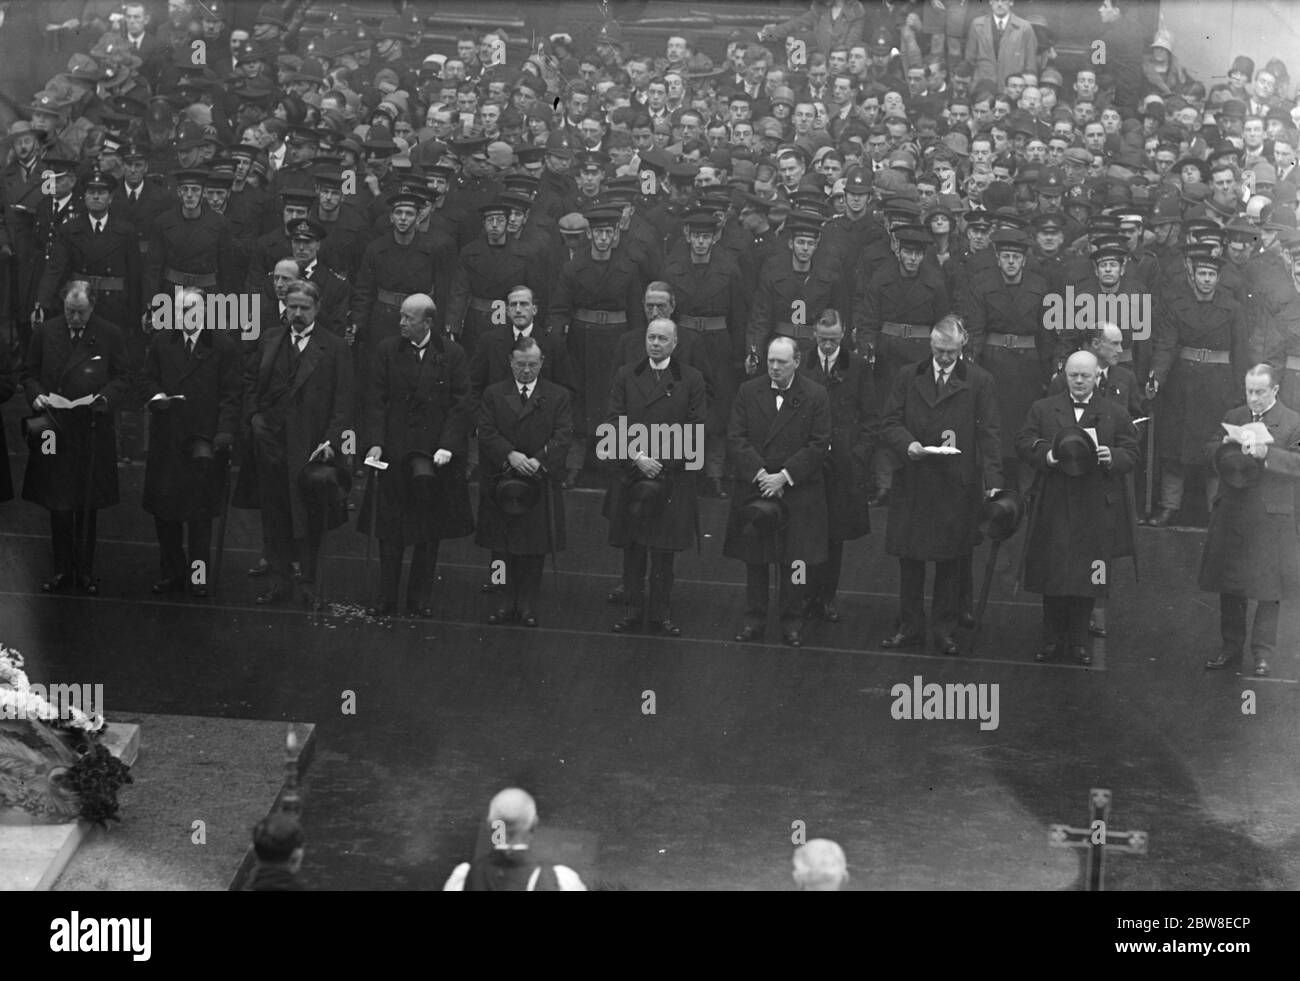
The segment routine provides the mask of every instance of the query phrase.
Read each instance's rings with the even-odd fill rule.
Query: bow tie
[[[1090,403],[1084,402],[1075,401],[1072,403],[1074,408],[1079,409],[1085,409],[1089,408]]]

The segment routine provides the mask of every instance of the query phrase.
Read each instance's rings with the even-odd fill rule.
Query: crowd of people
[[[1043,658],[1066,655],[1085,663],[1114,560],[1133,553],[1138,520],[1160,528],[1179,521],[1189,477],[1214,509],[1201,584],[1225,596],[1222,667],[1241,661],[1247,597],[1261,600],[1252,643],[1258,673],[1267,673],[1278,600],[1296,572],[1292,487],[1298,437],[1286,404],[1300,404],[1300,233],[1296,230],[1298,109],[1284,63],[1233,58],[1225,82],[1207,87],[1179,65],[1167,30],[1145,38],[1124,3],[1102,2],[1096,23],[1106,60],[1060,69],[1048,25],[1021,19],[1013,4],[820,2],[787,23],[755,24],[716,42],[666,30],[656,46],[632,47],[615,19],[550,31],[528,44],[500,28],[431,40],[410,12],[363,23],[341,3],[318,25],[312,4],[264,4],[252,15],[221,0],[122,4],[8,128],[0,240],[10,344],[0,347],[0,396],[22,383],[29,453],[21,496],[50,510],[55,572],[43,589],[94,592],[95,512],[117,502],[121,459],[146,455],[144,506],[156,519],[162,571],[153,591],[207,593],[213,529],[227,502],[262,510],[261,603],[321,602],[317,563],[323,533],[348,521],[351,481],[366,478],[357,527],[380,542],[379,616],[397,614],[404,550],[413,549],[405,612],[432,617],[439,541],[471,535],[491,556],[492,622],[537,625],[544,556],[564,548],[566,491],[605,486],[611,544],[625,555],[616,630],[682,634],[670,611],[675,555],[699,540],[701,495],[729,500],[723,553],[747,565],[744,642],[762,637],[775,564],[784,643],[797,647],[809,617],[834,623],[844,544],[870,532],[872,508],[889,508],[884,550],[900,559],[902,593],[890,649],[924,644],[926,563],[936,564],[930,630],[939,651],[958,654],[957,627],[973,625],[971,554],[983,535],[1027,512],[1025,585],[1045,594]],[[598,433],[618,421],[702,431],[701,469],[637,449],[609,459]],[[1242,545],[1281,531],[1292,521],[1265,570]],[[1248,459],[1224,488],[1222,444]],[[1222,427],[1249,400],[1252,418]]]

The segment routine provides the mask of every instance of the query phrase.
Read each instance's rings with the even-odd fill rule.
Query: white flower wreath
[[[13,720],[36,720],[61,729],[97,733],[103,729],[105,721],[102,715],[89,716],[72,706],[65,706],[65,713],[33,691],[23,669],[24,659],[18,651],[0,644],[0,721]]]

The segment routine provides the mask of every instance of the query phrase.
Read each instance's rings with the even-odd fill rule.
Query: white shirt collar
[[[838,360],[840,353],[840,348],[837,347],[833,353],[829,356],[823,354],[819,350],[818,356],[822,363],[824,364],[828,362],[832,365]]]
[[[534,381],[526,384],[522,384],[516,383],[518,388],[523,388],[527,393],[530,398],[531,398],[534,388],[537,382],[535,379]]]
[[[658,371],[667,369],[671,360],[671,356],[665,358],[661,361],[657,362],[652,359],[649,360],[650,367],[654,370]]]
[[[947,367],[948,368],[941,367],[938,363],[934,363],[934,376],[936,384],[940,384],[945,375],[950,375],[955,367],[955,364]]]
[[[521,337],[531,337],[533,328],[534,325],[530,323],[526,328],[520,329],[512,325],[512,329],[516,338]]]
[[[318,259],[314,259],[302,272],[302,278],[309,278],[317,264]]]
[[[300,331],[294,331],[291,325],[290,329],[292,336],[296,339],[301,339],[310,336],[314,329],[314,323],[304,328]]]

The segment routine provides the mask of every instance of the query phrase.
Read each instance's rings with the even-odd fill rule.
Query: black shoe
[[[1091,665],[1092,661],[1092,656],[1089,650],[1083,646],[1071,646],[1069,649],[1069,657],[1081,664],[1085,665]]]
[[[524,627],[535,628],[539,626],[539,622],[536,614],[531,611],[523,611],[520,615],[520,621]]]
[[[936,637],[936,646],[941,654],[948,656],[959,656],[961,652],[958,644],[952,636]]]
[[[1174,523],[1175,518],[1178,514],[1177,510],[1163,507],[1159,507],[1152,515],[1146,524],[1152,527],[1167,527]]]
[[[797,628],[782,630],[782,640],[785,645],[793,648],[797,648],[801,647],[801,631]]]
[[[1060,654],[1060,646],[1056,644],[1046,644],[1034,655],[1034,662],[1041,663],[1058,658]]]
[[[1204,663],[1205,670],[1221,670],[1227,668],[1235,668],[1240,666],[1242,662],[1242,654],[1239,652],[1221,651],[1216,657]]]
[[[369,617],[388,617],[396,615],[397,611],[397,603],[392,601],[382,601],[375,606],[368,608],[366,612]]]
[[[834,623],[839,623],[842,619],[841,615],[833,602],[827,601],[823,601],[820,606],[819,615],[824,621]]]
[[[407,615],[422,619],[433,619],[435,615],[434,608],[427,606],[408,605]]]
[[[58,573],[41,585],[42,591],[48,593],[55,593],[69,590],[75,585],[75,577],[67,573]]]
[[[924,638],[916,635],[908,635],[898,632],[880,642],[881,647],[887,649],[895,649],[921,646],[924,642]]]
[[[1089,634],[1094,637],[1104,638],[1108,636],[1108,632],[1106,627],[1097,624],[1095,620],[1090,620],[1088,627]]]
[[[661,633],[667,636],[674,637],[680,637],[682,633],[681,628],[668,618],[654,623],[654,627]]]
[[[607,604],[620,606],[626,605],[626,595],[623,587],[620,585],[608,593],[607,598]]]
[[[155,594],[163,594],[173,592],[183,588],[183,582],[175,578],[164,578],[155,583],[151,587],[151,592]]]
[[[642,624],[642,618],[638,614],[633,614],[624,617],[611,625],[611,630],[616,633],[628,633],[637,630]]]
[[[256,565],[247,570],[248,577],[258,577],[266,575],[270,570],[270,565],[267,559],[264,557],[259,559]]]
[[[1258,677],[1264,677],[1269,675],[1270,669],[1265,659],[1261,657],[1256,657],[1253,674]]]
[[[98,582],[95,578],[88,576],[79,576],[77,579],[77,586],[80,591],[87,595],[96,596],[100,593]]]
[[[515,616],[515,611],[500,608],[487,616],[487,623],[491,625],[498,625],[510,622]]]
[[[958,626],[967,629],[973,629],[976,625],[976,620],[972,612],[961,612],[958,617]]]
[[[763,627],[755,625],[746,625],[735,635],[734,640],[741,643],[755,642],[761,640],[763,635]]]
[[[291,588],[286,585],[278,585],[267,591],[257,596],[255,602],[259,605],[269,605],[282,602],[291,598],[292,594]]]

